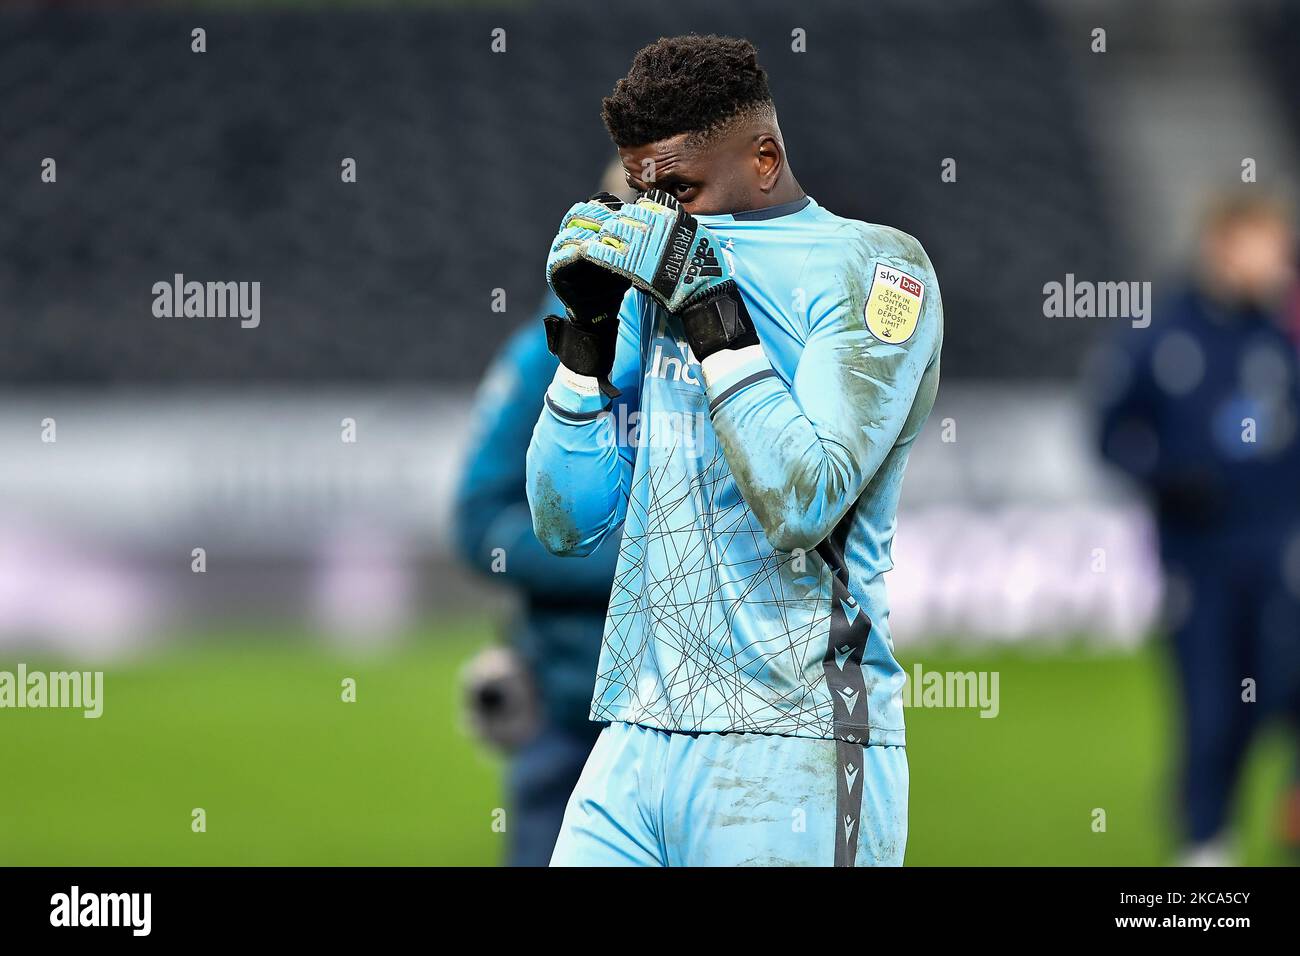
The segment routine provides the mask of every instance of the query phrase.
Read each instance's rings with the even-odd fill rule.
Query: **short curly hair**
[[[684,133],[703,140],[740,116],[773,109],[765,70],[758,64],[756,48],[748,40],[712,35],[691,35],[661,38],[636,52],[628,75],[617,82],[611,95],[603,99],[602,114],[607,130],[618,147],[639,146]]]

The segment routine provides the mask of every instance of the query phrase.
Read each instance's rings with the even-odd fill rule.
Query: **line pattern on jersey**
[[[592,719],[629,721],[686,730],[724,723],[733,732],[834,735],[834,712],[822,669],[832,610],[831,570],[811,552],[802,556],[808,568],[796,571],[792,554],[773,552],[736,487],[717,445],[707,466],[697,470],[650,466],[636,480],[650,485],[647,496],[631,490],[627,526],[645,529],[639,534],[624,533],[619,574],[613,585],[605,642],[608,653],[596,683]],[[739,602],[745,602],[748,614],[765,605],[776,619],[769,638],[737,642],[730,627]],[[659,677],[656,685],[632,686],[642,668]],[[647,583],[644,573],[647,560],[660,570],[661,577]]]

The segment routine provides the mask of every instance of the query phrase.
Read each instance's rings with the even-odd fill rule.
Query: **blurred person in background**
[[[1286,313],[1288,330],[1296,347],[1300,350],[1300,278],[1292,286]]]
[[[1234,792],[1250,740],[1264,717],[1300,718],[1300,363],[1284,326],[1285,302],[1295,282],[1293,228],[1287,209],[1274,199],[1237,195],[1216,200],[1203,221],[1194,273],[1158,306],[1148,329],[1129,329],[1107,368],[1109,394],[1102,407],[1102,454],[1146,489],[1154,506],[1167,585],[1169,624],[1181,695],[1183,746],[1180,792],[1184,817],[1184,863],[1215,865],[1233,861],[1228,821]],[[1284,804],[1284,836],[1300,844],[1300,775]]]
[[[516,591],[522,608],[509,623],[503,644],[488,648],[467,666],[466,688],[471,725],[485,741],[509,755],[508,865],[545,867],[549,862],[568,799],[602,725],[589,720],[590,703],[618,551],[617,537],[583,560],[555,557],[537,541],[525,492],[525,456],[546,390],[559,364],[548,350],[542,316],[563,313],[563,306],[549,289],[536,314],[509,338],[488,370],[475,399],[473,431],[455,502],[455,542],[460,555],[470,566]],[[629,201],[634,198],[616,161],[606,169],[601,188]]]

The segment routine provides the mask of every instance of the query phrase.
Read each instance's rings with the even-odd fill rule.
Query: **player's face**
[[[685,133],[642,146],[620,148],[619,154],[629,186],[641,192],[658,188],[677,198],[689,213],[701,215],[740,212],[763,205],[763,194],[758,188],[758,169],[752,137],[743,133],[718,139],[701,146],[688,145]]]

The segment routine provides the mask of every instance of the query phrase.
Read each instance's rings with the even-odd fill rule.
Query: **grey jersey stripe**
[[[709,408],[710,414],[714,413],[719,407],[733,395],[742,389],[760,380],[777,375],[773,369],[765,369],[754,373],[744,378],[725,389],[718,397],[711,402]]]
[[[558,416],[568,421],[577,422],[585,422],[594,420],[607,413],[609,409],[603,409],[587,412],[571,412],[557,405],[548,395],[545,399],[546,406]]]
[[[862,662],[873,623],[847,589],[847,573],[837,535],[833,534],[816,548],[831,572],[831,611],[827,650],[823,659],[824,674],[833,709],[833,732],[836,739],[837,793],[835,866],[855,866],[862,802],[861,770],[864,759],[863,748],[869,744],[869,711]]]

